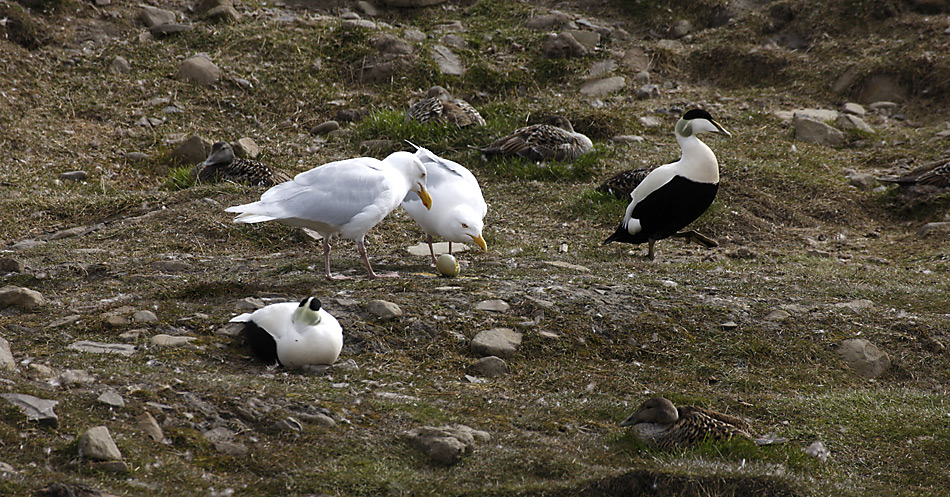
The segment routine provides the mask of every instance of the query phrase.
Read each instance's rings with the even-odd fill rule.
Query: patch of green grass
[[[605,222],[606,220],[619,221],[621,218],[629,202],[618,199],[610,194],[604,193],[595,189],[590,189],[582,191],[581,195],[574,198],[565,208],[562,212],[563,217],[574,219],[577,218],[600,222]]]

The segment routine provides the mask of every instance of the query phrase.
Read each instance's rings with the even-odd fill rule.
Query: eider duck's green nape
[[[711,117],[708,111],[701,109],[691,109],[683,115],[683,117],[676,123],[675,128],[676,133],[684,137],[703,132],[710,132],[720,134],[728,137],[732,135]]]
[[[293,318],[293,322],[309,326],[319,324],[321,317],[319,312],[322,306],[320,300],[315,297],[307,297],[301,301],[294,313]]]

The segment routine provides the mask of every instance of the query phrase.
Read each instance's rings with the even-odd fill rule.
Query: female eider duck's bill
[[[731,136],[706,110],[694,109],[687,112],[675,125],[674,134],[683,154],[678,161],[658,167],[649,172],[630,194],[631,200],[617,229],[604,243],[619,242],[635,244],[648,243],[648,258],[655,258],[655,242],[672,236],[686,238],[709,247],[718,246],[716,242],[694,231],[679,232],[702,215],[712,203],[718,191],[719,183],[719,171],[717,158],[710,148],[697,137],[702,133],[712,133]]]
[[[309,365],[331,365],[338,359],[343,343],[342,329],[337,320],[322,308],[321,302],[316,297],[307,297],[299,303],[289,302],[268,305],[254,312],[236,316],[231,322],[245,323],[242,332],[255,355],[266,363],[271,364],[277,362],[283,366],[293,368]]]

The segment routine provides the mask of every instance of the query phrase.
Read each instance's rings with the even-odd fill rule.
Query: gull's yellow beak
[[[428,193],[425,188],[420,185],[420,191],[418,194],[420,198],[427,210],[431,210],[432,201],[431,197]]]
[[[483,251],[487,252],[487,244],[483,238],[479,235],[480,236],[467,235],[470,236],[473,240]]]

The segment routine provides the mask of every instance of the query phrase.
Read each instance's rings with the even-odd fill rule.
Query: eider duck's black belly
[[[644,238],[657,240],[669,237],[699,218],[713,202],[718,191],[718,183],[713,184],[696,182],[680,176],[674,176],[670,181],[644,198],[633,210],[632,217],[639,219],[642,229],[641,233]]]
[[[276,342],[272,335],[252,321],[247,321],[243,330],[247,343],[258,358],[269,365],[278,362]]]

